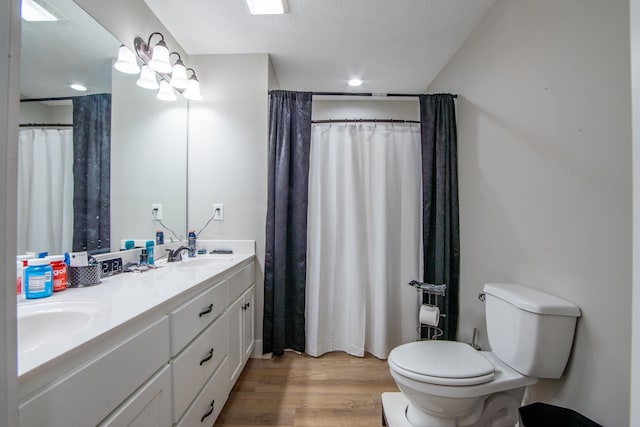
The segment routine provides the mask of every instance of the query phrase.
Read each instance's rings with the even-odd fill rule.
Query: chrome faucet
[[[168,253],[168,258],[167,262],[172,262],[181,261],[182,259],[182,252],[185,250],[191,252],[195,251],[193,249],[187,246],[181,246],[173,251],[170,249],[165,249]]]

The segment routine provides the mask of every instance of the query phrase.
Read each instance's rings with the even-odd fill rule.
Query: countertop
[[[41,372],[57,361],[69,357],[81,348],[86,347],[143,316],[155,313],[159,315],[170,306],[180,302],[181,298],[191,297],[199,288],[223,279],[254,258],[254,254],[243,254],[235,253],[231,255],[206,255],[195,259],[199,261],[189,265],[193,258],[173,263],[158,263],[158,268],[140,273],[124,273],[104,278],[101,284],[84,288],[71,288],[44,299],[23,300],[18,302],[18,380],[21,382]],[[64,307],[71,307],[71,311],[77,309],[80,313],[72,329],[63,334],[55,333],[56,324],[55,315],[49,318],[48,325],[39,325],[37,313],[44,311],[64,311]],[[216,258],[214,262],[199,262],[200,258]]]

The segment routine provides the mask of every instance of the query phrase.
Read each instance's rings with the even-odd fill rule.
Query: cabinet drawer
[[[239,271],[228,279],[229,295],[229,303],[234,302],[249,286],[255,282],[255,263],[253,262]]]
[[[218,369],[206,384],[201,392],[189,408],[177,427],[212,426],[223,407],[226,401],[228,384],[227,359],[225,358]]]
[[[222,315],[184,350],[176,359],[171,362],[173,383],[174,422],[177,422],[199,391],[227,354],[227,315]]]
[[[166,316],[160,320],[91,361],[62,377],[43,391],[21,403],[19,407],[19,423],[20,427],[93,426],[97,424],[115,409],[169,360],[168,320]]]
[[[208,325],[224,311],[227,303],[227,283],[224,281],[205,291],[169,314],[171,331],[171,355],[175,356],[195,337]]]

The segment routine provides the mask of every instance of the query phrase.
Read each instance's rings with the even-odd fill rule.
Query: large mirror
[[[170,102],[158,100],[154,91],[141,88],[136,85],[137,76],[123,74],[113,69],[112,65],[121,43],[71,0],[37,0],[61,19],[53,22],[22,22],[21,77],[21,99],[55,99],[39,102],[21,102],[21,133],[20,150],[47,158],[48,164],[62,162],[66,148],[52,150],[53,144],[23,148],[22,134],[27,131],[44,129],[52,133],[72,133],[73,107],[69,98],[88,94],[111,93],[110,199],[111,251],[118,251],[124,239],[153,239],[156,231],[164,225],[182,238],[186,231],[187,121],[187,101],[178,97],[177,101]],[[68,223],[68,217],[60,219],[45,215],[57,199],[42,205],[42,197],[24,194],[44,167],[19,160],[19,182],[23,176],[19,198],[19,227],[24,228],[25,211],[32,214],[44,211],[44,219],[35,221],[30,230],[19,230],[18,253],[29,251],[70,251],[72,227]],[[162,205],[162,225],[152,217],[152,207],[155,203]],[[80,83],[87,87],[87,92],[77,92],[68,86],[72,83]],[[70,163],[61,173],[75,179]],[[42,229],[54,219],[53,231]],[[50,187],[58,185],[58,181],[48,179]],[[165,230],[166,238],[175,238],[172,232]],[[62,250],[50,249],[52,239],[56,245]],[[64,210],[62,216],[73,214]]]

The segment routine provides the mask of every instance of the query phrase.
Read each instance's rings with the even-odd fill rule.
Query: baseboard
[[[261,359],[268,359],[272,358],[272,353],[265,354],[261,353],[263,352],[263,340],[255,340],[254,343],[254,347],[251,355],[250,358]]]

